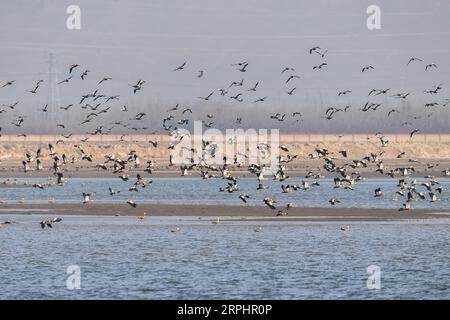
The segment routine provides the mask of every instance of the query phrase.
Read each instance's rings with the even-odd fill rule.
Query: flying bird
[[[407,66],[412,62],[416,61],[420,61],[423,62],[423,60],[418,58],[412,57],[411,57],[408,62],[406,66]]]
[[[175,71],[183,70],[187,63],[186,61],[182,63],[183,64],[179,66],[172,70]]]

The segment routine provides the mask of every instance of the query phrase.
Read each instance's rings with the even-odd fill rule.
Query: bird
[[[40,85],[44,80],[38,80],[34,88],[35,89],[29,90],[26,91],[34,94],[36,94],[37,90],[38,89]]]
[[[362,72],[369,71],[367,70],[374,69],[374,67],[370,65],[369,66],[365,66],[362,68]]]
[[[198,73],[197,77],[199,78],[203,77],[204,73],[204,71],[203,70],[199,70]]]
[[[420,132],[420,130],[418,129],[414,129],[410,134],[410,138],[411,140],[414,134]]]
[[[83,204],[86,204],[91,202],[91,197],[96,194],[94,193],[96,192],[90,193],[86,193],[84,192],[82,193],[83,197]]]
[[[418,61],[423,62],[423,60],[419,58],[413,57],[411,57],[408,62],[406,66],[408,66],[411,62]]]
[[[250,198],[250,196],[248,194],[244,193],[240,195],[239,198],[245,203],[247,203],[247,200],[245,200]]]
[[[73,70],[79,66],[78,64],[72,64],[69,68],[69,74],[71,74]]]
[[[435,67],[433,68],[437,68],[437,65],[433,63],[429,64],[428,63],[425,67],[425,71],[426,71],[430,68]]]
[[[86,76],[87,76],[90,71],[91,70],[86,70],[81,74],[80,78],[83,80],[84,80]]]
[[[398,211],[407,211],[412,210],[411,205],[408,203],[404,203],[401,208],[398,209]]]
[[[330,204],[332,205],[336,205],[336,203],[342,203],[340,201],[335,198],[331,198],[329,201]]]
[[[113,79],[109,77],[103,77],[97,84],[97,86],[101,84],[106,81],[111,80]]]
[[[290,67],[286,67],[281,71],[281,75],[282,74],[287,71],[291,71],[295,72],[295,69]]]
[[[338,96],[345,95],[352,92],[351,90],[346,90],[338,92]]]
[[[396,112],[397,113],[401,113],[396,109],[391,109],[388,113],[388,118],[391,114]]]
[[[113,189],[110,187],[109,188],[109,192],[111,196],[116,195],[120,193],[120,191],[117,191]]]
[[[67,83],[71,80],[73,76],[71,76],[57,83],[58,85],[63,83]]]
[[[128,204],[132,207],[135,208],[137,207],[137,204],[132,200],[128,200],[127,203]]]
[[[60,222],[63,220],[60,218],[55,218],[51,220],[44,220],[40,222],[40,225],[43,230],[46,226],[49,228],[53,228],[52,224],[55,223]]]
[[[286,81],[286,84],[291,80],[295,78],[300,78],[300,76],[295,75],[291,75],[291,77],[290,75]]]
[[[264,97],[260,98],[254,101],[253,103],[263,102],[269,97]]]
[[[8,81],[0,87],[1,88],[2,88],[13,85],[16,81],[17,80],[10,80],[12,81]]]
[[[310,55],[311,54],[313,53],[311,52],[317,52],[317,51],[322,49],[318,46],[315,46],[313,47],[309,50]]]
[[[140,223],[144,222],[144,220],[147,214],[145,211],[142,215],[137,217],[137,218]]]
[[[285,92],[289,95],[292,95],[293,93],[296,89],[296,87],[295,87],[290,90]]]
[[[172,70],[175,71],[183,70],[187,63],[186,61],[184,62],[179,66]]]
[[[274,210],[277,208],[274,206],[275,205],[273,204],[277,202],[275,201],[271,198],[268,197],[263,200],[266,205],[270,208]]]
[[[312,70],[313,68],[313,70],[318,69],[323,69],[321,68],[329,64],[325,63],[322,63],[319,65],[313,66]]]
[[[241,72],[246,72],[246,68],[248,67],[248,63],[246,63],[239,68],[236,69]]]
[[[246,91],[256,91],[257,86],[259,85],[259,82],[260,81],[256,82],[254,86],[251,88]]]
[[[211,92],[208,96],[204,97],[197,97],[200,99],[204,99],[202,100],[208,101],[210,99],[214,92]]]
[[[381,189],[380,187],[379,187],[375,189],[374,194],[375,197],[380,197],[384,195],[384,194]]]

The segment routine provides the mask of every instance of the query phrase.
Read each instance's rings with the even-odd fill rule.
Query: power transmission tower
[[[58,77],[56,63],[56,59],[54,53],[49,53],[49,59],[48,64],[49,62],[48,85],[48,90],[47,105],[48,103],[47,115],[46,117],[48,121],[45,125],[46,125],[46,131],[49,131],[48,133],[51,133],[48,126],[49,124],[54,123],[59,123],[58,114],[60,113],[58,112],[60,105],[60,96],[59,89],[57,85],[58,81]]]

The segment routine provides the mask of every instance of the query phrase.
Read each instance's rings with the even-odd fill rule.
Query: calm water
[[[223,221],[220,225],[212,225],[209,218],[198,218],[152,217],[140,224],[134,217],[87,217],[67,216],[52,229],[41,229],[38,223],[43,217],[37,216],[9,216],[0,216],[0,220],[13,219],[21,223],[3,227],[0,231],[0,299],[54,299],[59,298],[82,299],[163,299],[243,298],[254,299],[270,299],[353,298],[359,299],[400,298],[450,298],[450,220],[394,223],[353,223],[351,232],[341,232],[336,223],[262,222]],[[366,269],[370,264],[381,267],[381,290],[368,290],[366,284],[367,276]],[[79,265],[81,272],[81,290],[68,290],[66,286],[67,270],[68,265]],[[254,233],[255,226],[264,226],[264,232]],[[169,231],[175,227],[181,228],[177,234]]]
[[[227,186],[227,180],[219,179],[202,180],[198,178],[180,177],[176,178],[154,178],[151,186],[143,189],[139,187],[139,192],[131,192],[127,190],[133,185],[134,181],[123,182],[118,178],[112,179],[91,179],[71,178],[63,188],[57,186],[43,190],[35,188],[0,189],[0,199],[16,203],[23,195],[29,203],[46,203],[52,196],[59,202],[82,202],[82,192],[97,192],[93,202],[124,202],[129,199],[133,199],[139,203],[178,204],[209,204],[244,205],[238,197],[243,192],[250,194],[252,198],[248,200],[248,205],[263,205],[262,200],[268,196],[272,197],[281,204],[291,202],[301,207],[330,207],[328,200],[333,196],[343,202],[337,205],[342,207],[377,208],[399,208],[405,199],[399,196],[397,201],[392,201],[393,196],[397,190],[398,179],[369,179],[359,182],[353,191],[333,188],[335,183],[330,179],[317,180],[321,185],[306,191],[301,190],[288,193],[281,193],[281,184],[301,184],[302,179],[293,178],[283,183],[271,180],[264,181],[264,185],[270,186],[265,190],[256,190],[257,182],[254,178],[241,178],[238,184],[241,190],[233,193],[219,192],[219,188]],[[433,203],[429,203],[428,192],[424,187],[419,186],[417,191],[426,191],[427,201],[414,202],[412,206],[416,208],[430,208],[443,209],[450,208],[450,191],[445,191],[437,196],[442,200]],[[450,190],[450,179],[440,177],[439,181],[444,188]],[[380,186],[385,194],[385,197],[374,198],[374,190]],[[121,191],[119,195],[113,197],[109,195],[108,187]],[[45,182],[45,179],[17,179],[21,182]],[[428,180],[418,178],[419,182]],[[314,180],[307,180],[310,184]]]

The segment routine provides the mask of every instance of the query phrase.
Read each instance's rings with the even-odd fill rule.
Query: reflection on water
[[[264,185],[270,186],[265,190],[256,190],[257,180],[253,178],[241,178],[238,183],[240,190],[233,193],[219,192],[219,188],[227,185],[227,180],[219,179],[202,180],[198,178],[155,178],[150,187],[144,188],[139,187],[137,192],[127,190],[133,185],[134,181],[123,182],[119,179],[77,178],[71,178],[63,188],[57,186],[43,190],[36,188],[0,189],[0,199],[17,202],[23,195],[28,203],[40,202],[45,203],[53,197],[58,202],[82,202],[82,192],[96,192],[93,202],[124,202],[131,198],[140,203],[179,204],[207,204],[244,205],[238,197],[243,192],[250,194],[247,205],[264,205],[262,199],[269,196],[284,204],[291,202],[300,207],[330,207],[328,200],[333,197],[338,199],[343,203],[336,205],[341,207],[380,208],[399,208],[406,199],[397,195],[397,201],[392,200],[397,190],[398,179],[369,179],[359,182],[353,191],[333,188],[334,184],[331,179],[318,180],[320,186],[306,190],[292,191],[288,193],[281,193],[281,184],[301,184],[302,179],[293,178],[283,183],[271,180],[264,181]],[[445,209],[450,207],[450,191],[444,190],[442,194],[435,192],[440,200],[433,203],[429,202],[428,191],[422,186],[418,186],[416,190],[425,192],[426,200],[411,203],[414,208],[436,208]],[[440,185],[445,189],[450,190],[450,178],[440,178]],[[374,190],[380,186],[385,196],[374,198]],[[19,179],[19,181],[26,181],[31,184],[37,181],[41,182],[46,179]],[[121,193],[110,197],[108,186]],[[428,181],[424,179],[418,179],[419,182]]]
[[[211,224],[212,218],[147,217],[144,223],[138,223],[136,217],[89,217],[67,216],[51,229],[40,229],[39,222],[45,217],[37,216],[0,216],[0,220],[13,219],[20,223],[0,228],[0,259],[1,299],[11,298],[130,299],[205,299],[210,298],[247,299],[378,298],[450,298],[450,245],[449,220],[430,221],[411,223],[352,223],[350,232],[342,232],[336,223],[325,223],[225,221],[218,225]],[[67,269],[71,264],[81,267],[81,290],[66,289]],[[381,290],[368,290],[366,284],[368,275],[366,271],[369,264],[381,267]],[[253,232],[256,226],[264,226],[264,232]],[[181,229],[176,233],[169,232],[176,227]]]

